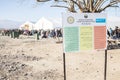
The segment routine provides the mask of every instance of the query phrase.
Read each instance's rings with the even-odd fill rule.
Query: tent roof
[[[32,22],[27,21],[20,26],[21,27],[23,27],[25,25],[31,25],[29,26],[34,25]]]
[[[53,23],[47,19],[43,17],[37,21],[35,25],[35,29],[45,29],[43,30],[48,29],[53,29]]]

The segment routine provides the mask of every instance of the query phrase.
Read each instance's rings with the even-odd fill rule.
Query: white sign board
[[[107,41],[106,34],[107,30],[106,29],[106,14],[102,13],[80,13],[82,14],[78,13],[64,13],[63,16],[62,20],[63,22],[63,38],[64,52],[77,52],[83,50],[89,50],[102,49],[106,49],[107,44],[106,39]]]

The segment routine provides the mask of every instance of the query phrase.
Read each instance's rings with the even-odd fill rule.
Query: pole
[[[63,63],[64,75],[64,80],[66,80],[66,68],[65,57],[65,53],[63,53]]]
[[[104,80],[106,80],[107,72],[107,48],[105,51],[105,64],[104,68],[105,66],[104,71]]]

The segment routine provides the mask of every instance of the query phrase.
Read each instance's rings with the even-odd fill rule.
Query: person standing
[[[110,34],[111,39],[113,35],[113,31],[112,28],[110,28],[109,32]]]
[[[116,36],[117,40],[119,37],[119,30],[117,25],[115,29]]]

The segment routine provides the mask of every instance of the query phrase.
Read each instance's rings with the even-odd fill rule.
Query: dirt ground
[[[63,44],[56,44],[56,40],[49,38],[51,39],[34,40],[36,39],[28,38],[12,39],[9,37],[4,36],[0,36],[0,80],[64,80],[63,76]],[[67,80],[104,80],[104,61],[105,51],[101,50],[97,51],[84,51],[77,53],[66,53],[66,67],[67,77],[66,75]],[[108,52],[107,73],[107,80],[120,80],[120,49],[109,50]]]

